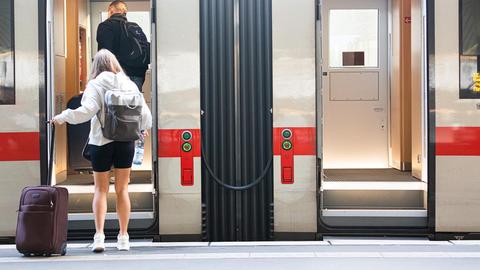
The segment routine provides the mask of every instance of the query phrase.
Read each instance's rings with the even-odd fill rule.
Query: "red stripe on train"
[[[282,151],[281,152],[282,143],[284,140],[282,136],[282,131],[286,129],[291,130],[292,134],[292,138],[291,140],[293,144],[294,155],[316,155],[316,127],[300,127],[290,128],[282,127],[280,128],[274,128],[273,134],[274,148],[274,155],[280,155]]]
[[[158,156],[167,158],[168,157],[181,157],[182,145],[184,142],[182,139],[182,133],[185,131],[189,131],[192,133],[192,137],[189,142],[191,143],[192,147],[191,151],[194,157],[200,157],[201,150],[200,145],[200,129],[158,129]]]
[[[39,132],[11,132],[9,133],[0,133],[0,161],[35,161],[40,160],[40,145]]]
[[[180,157],[182,149],[181,147],[183,142],[181,136],[184,131],[188,131],[192,132],[192,138],[190,141],[192,145],[192,150],[194,157],[201,157],[201,149],[200,145],[201,141],[201,134],[200,129],[158,129],[158,155],[165,158]],[[294,138],[294,155],[316,155],[316,129],[313,127],[297,127],[295,128],[288,128],[292,131]],[[285,128],[274,128],[273,131],[274,155],[281,155],[281,145],[283,141],[281,133]]]
[[[436,127],[436,156],[480,156],[480,127]]]

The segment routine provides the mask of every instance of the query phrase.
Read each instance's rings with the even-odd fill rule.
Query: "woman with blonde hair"
[[[117,249],[122,250],[129,250],[129,237],[127,233],[130,213],[130,201],[128,191],[128,184],[130,180],[130,171],[134,155],[135,141],[113,141],[103,137],[102,127],[97,115],[102,109],[106,91],[110,90],[119,89],[139,91],[137,87],[124,73],[115,56],[108,50],[102,49],[94,57],[90,79],[83,94],[80,107],[74,110],[68,109],[53,118],[52,123],[57,124],[62,124],[66,122],[73,124],[78,124],[91,120],[91,129],[89,135],[89,146],[94,178],[95,190],[92,206],[95,220],[96,231],[92,251],[101,253],[105,248],[104,240],[105,240],[104,230],[105,218],[107,210],[107,196],[109,189],[109,173],[112,166],[114,167],[117,214],[119,221],[120,229],[117,239]],[[150,111],[143,98],[140,127],[144,136],[148,136],[147,130],[151,128],[152,120]]]

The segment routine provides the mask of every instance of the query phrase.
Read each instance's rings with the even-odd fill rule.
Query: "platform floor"
[[[154,243],[143,241],[133,243],[130,252],[117,252],[113,243],[109,243],[106,252],[99,254],[94,254],[90,252],[88,243],[69,243],[67,256],[61,257],[39,258],[26,258],[19,255],[12,244],[0,246],[0,269],[49,269],[67,269],[72,270],[83,269],[143,269],[219,269],[226,270],[243,269],[254,270],[285,269],[360,270],[364,269],[373,270],[382,269],[397,270],[430,270],[447,270],[479,269],[480,261],[480,241],[469,241],[433,242],[423,239],[406,239],[366,238],[362,239],[328,238],[323,241],[315,242],[262,242],[220,243]]]

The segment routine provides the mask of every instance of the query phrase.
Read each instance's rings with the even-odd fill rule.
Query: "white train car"
[[[132,206],[130,233],[133,237],[151,237],[159,241],[183,240],[222,241],[319,239],[328,235],[420,235],[435,238],[475,238],[480,232],[480,186],[475,165],[478,159],[480,93],[478,19],[470,12],[480,8],[474,0],[139,0],[127,2],[129,20],[136,21],[144,30],[152,45],[152,57],[143,91],[153,114],[154,126],[146,143],[143,164],[133,166],[130,187]],[[50,132],[44,122],[67,107],[74,107],[88,80],[90,60],[96,51],[96,27],[105,18],[109,0],[5,0],[0,3],[0,113],[0,171],[3,187],[0,191],[0,238],[8,242],[14,238],[19,193],[24,186],[45,184]],[[94,188],[90,165],[79,156],[90,127],[85,125],[59,127],[55,143],[53,184],[69,189],[69,238],[90,238],[94,229],[91,201]],[[107,235],[116,235],[115,193],[108,196]]]

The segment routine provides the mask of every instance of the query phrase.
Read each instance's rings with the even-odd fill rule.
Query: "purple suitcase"
[[[22,192],[19,205],[16,234],[16,247],[18,251],[26,256],[50,256],[56,254],[65,255],[66,253],[68,222],[68,189],[47,185],[45,186],[25,187]],[[52,156],[49,157],[48,179],[47,184],[51,184],[52,161]],[[53,149],[55,130],[52,125],[52,138],[50,155],[53,154]]]

